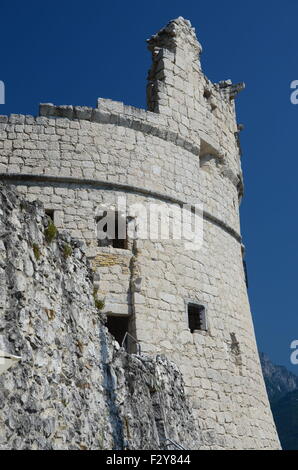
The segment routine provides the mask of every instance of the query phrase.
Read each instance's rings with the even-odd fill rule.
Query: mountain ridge
[[[267,354],[260,352],[260,359],[265,382],[269,399],[271,404],[275,403],[277,401],[283,397],[288,393],[298,389],[298,376],[291,372],[284,366],[276,365],[272,362]]]
[[[272,412],[280,440],[283,450],[298,450],[298,376],[291,372],[284,366],[276,365],[272,362],[267,354],[260,352],[260,359],[269,400],[271,406]]]

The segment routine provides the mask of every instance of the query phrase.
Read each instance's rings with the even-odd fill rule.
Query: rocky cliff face
[[[0,185],[0,349],[22,357],[20,362],[0,376],[0,449],[157,449],[166,447],[165,439],[171,438],[187,448],[199,448],[200,444],[191,411],[185,398],[183,380],[176,366],[163,357],[156,357],[128,355],[113,339],[104,325],[105,318],[94,305],[92,275],[82,243],[72,239],[65,233],[57,234],[40,203],[28,203],[8,187]]]

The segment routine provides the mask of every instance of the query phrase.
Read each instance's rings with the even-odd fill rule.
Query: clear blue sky
[[[298,231],[297,211],[298,173],[297,147],[298,133],[298,107],[290,103],[290,82],[298,78],[298,53],[297,40],[298,0],[270,1],[251,0],[246,2],[214,0],[210,2],[196,0],[106,1],[57,1],[45,2],[29,1],[2,2],[0,7],[1,29],[1,56],[0,79],[6,83],[6,105],[0,105],[0,114],[17,113],[37,114],[38,102],[51,102],[58,104],[94,105],[98,96],[122,101],[136,106],[145,107],[145,87],[150,58],[144,41],[170,20],[180,15],[191,20],[204,49],[202,59],[204,72],[213,81],[231,78],[233,82],[245,81],[248,88],[237,97],[238,121],[245,125],[245,131],[241,134],[246,192],[242,208],[242,230],[247,250],[247,260],[250,286],[249,290],[259,347],[270,355],[273,361],[290,367],[290,342],[298,337],[297,235]],[[291,369],[298,374],[298,365]]]

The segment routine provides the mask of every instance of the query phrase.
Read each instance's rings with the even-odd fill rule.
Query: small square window
[[[202,305],[197,304],[193,303],[189,303],[187,307],[188,312],[188,325],[191,332],[192,333],[199,330],[207,330],[206,317],[205,307]]]

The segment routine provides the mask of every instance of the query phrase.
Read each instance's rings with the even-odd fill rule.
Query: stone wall
[[[9,188],[0,186],[0,193],[0,302],[0,349],[22,357],[20,362],[0,376],[0,449],[157,449],[166,447],[165,439],[169,437],[187,448],[195,448],[201,440],[184,393],[182,377],[176,366],[163,357],[155,357],[129,355],[114,342],[104,325],[104,315],[94,307],[92,274],[85,256],[85,250],[82,242],[70,238],[66,232],[60,234],[50,243],[44,240],[49,222],[40,203],[30,205]]]

